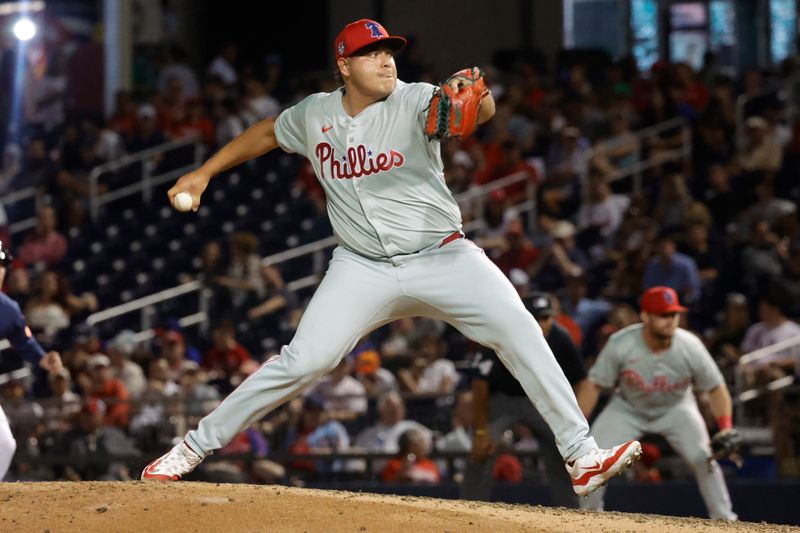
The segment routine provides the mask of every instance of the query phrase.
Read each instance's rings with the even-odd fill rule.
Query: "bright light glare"
[[[13,34],[21,41],[27,41],[33,38],[36,34],[37,29],[35,24],[30,18],[21,18],[13,25]]]

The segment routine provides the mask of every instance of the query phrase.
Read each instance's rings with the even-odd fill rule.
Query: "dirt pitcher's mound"
[[[615,513],[594,513],[539,507],[391,496],[267,486],[194,483],[87,482],[83,483],[0,483],[0,531],[50,532],[55,533],[67,531],[86,532],[237,532],[241,531],[310,532],[461,532],[582,531],[678,531],[687,533],[705,531],[800,531],[796,528],[749,523],[727,524],[698,519],[684,519],[659,516]]]

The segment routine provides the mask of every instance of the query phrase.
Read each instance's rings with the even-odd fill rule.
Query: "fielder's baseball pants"
[[[686,460],[693,471],[710,517],[714,519],[737,520],[737,515],[733,512],[730,496],[721,469],[716,461],[709,461],[711,454],[708,431],[704,420],[693,398],[681,402],[663,415],[654,419],[646,418],[619,395],[615,395],[592,425],[592,433],[600,447],[639,438],[646,433],[659,434],[663,436],[677,453]],[[603,499],[606,487],[602,487],[585,498],[581,499],[581,507],[585,509],[603,510]]]
[[[494,350],[516,378],[551,429],[563,460],[574,460],[596,448],[573,392],[534,319],[527,311],[511,283],[474,243],[465,239],[459,239],[444,246],[392,259],[387,262],[369,260],[341,247],[335,249],[326,274],[304,313],[293,340],[276,356],[267,361],[222,402],[215,410],[200,421],[197,430],[187,433],[187,441],[198,453],[207,454],[226,445],[237,433],[298,394],[307,386],[336,366],[340,360],[352,350],[359,339],[372,330],[402,317],[425,316],[447,321],[469,338]]]

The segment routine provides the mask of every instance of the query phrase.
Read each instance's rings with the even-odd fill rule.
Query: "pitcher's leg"
[[[394,319],[393,315],[397,302],[403,298],[391,265],[367,261],[349,252],[337,249],[328,271],[304,313],[294,337],[288,346],[283,347],[280,354],[267,361],[226,398],[215,410],[200,421],[197,429],[188,433],[186,441],[195,452],[204,455],[227,444],[236,434],[280,405],[299,394],[304,388],[335,366],[355,345],[359,338],[376,327]]]
[[[657,421],[654,428],[661,433],[678,454],[684,458],[693,470],[702,497],[709,513],[711,519],[737,520],[737,516],[732,509],[732,503],[722,471],[718,463],[711,459],[708,430],[701,414],[693,399],[677,406]]]
[[[540,327],[526,309],[511,283],[477,246],[468,241],[460,240],[409,263],[400,278],[408,294],[439,310],[443,316],[469,338],[495,350],[501,360],[520,382],[527,395],[552,430],[560,452],[565,461],[575,460],[597,447],[589,434],[588,425],[578,406],[574,393],[545,340]]]
[[[16,450],[16,442],[12,434],[9,423],[1,407],[0,408],[0,481],[2,481],[8,470],[13,459],[14,454]]]

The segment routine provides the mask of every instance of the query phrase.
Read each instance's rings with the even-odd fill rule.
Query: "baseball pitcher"
[[[364,19],[348,24],[335,39],[333,52],[344,86],[332,92],[311,95],[273,119],[261,121],[230,142],[200,168],[180,178],[168,193],[171,202],[179,192],[191,193],[195,210],[213,175],[279,147],[308,158],[326,194],[327,209],[338,243],[324,278],[308,306],[292,341],[248,378],[173,449],[144,468],[142,479],[176,480],[196,467],[205,456],[224,446],[238,432],[288,400],[338,364],[365,334],[400,317],[423,316],[445,320],[471,339],[493,349],[517,379],[551,429],[573,479],[574,491],[585,495],[633,462],[640,453],[639,442],[633,441],[602,451],[588,434],[588,427],[571,389],[533,317],[528,313],[512,285],[477,246],[463,237],[460,211],[444,181],[439,141],[452,137],[465,137],[494,114],[494,102],[478,68],[463,70],[441,85],[399,82],[393,54],[407,42],[401,37],[391,36],[375,21]],[[588,468],[600,462],[603,469]]]

